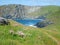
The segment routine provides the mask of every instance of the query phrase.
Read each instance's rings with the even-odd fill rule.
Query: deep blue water
[[[23,20],[19,19],[13,19],[16,21],[22,24],[27,26],[32,25],[34,25],[38,22],[44,21],[41,19],[42,20],[33,19],[35,20],[29,19],[25,20],[27,19]]]

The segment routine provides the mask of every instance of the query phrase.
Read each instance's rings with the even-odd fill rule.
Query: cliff
[[[48,14],[48,16],[53,14],[54,13],[58,12],[59,10],[60,12],[60,6],[50,6],[52,5],[48,6],[30,6],[22,5],[18,4],[20,5],[16,4],[9,4],[11,5],[6,5],[0,6],[0,16],[7,18],[13,18],[26,19],[34,19],[39,17],[40,16],[47,16]]]
[[[10,4],[12,5],[6,5],[0,6],[0,16],[2,16],[6,18],[17,18],[22,19],[30,17],[33,17],[28,14],[32,12],[33,12],[39,8],[39,7],[26,6],[22,5],[18,5],[12,4],[14,5]]]

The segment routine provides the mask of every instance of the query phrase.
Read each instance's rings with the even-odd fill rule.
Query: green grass
[[[29,13],[29,15],[36,16],[47,15],[49,15],[56,12],[60,10],[60,6],[56,6],[52,5],[54,6],[50,5],[48,6],[41,6],[39,10],[35,11],[36,12]]]
[[[20,25],[20,26],[19,25],[17,26],[12,25],[16,23],[14,21],[11,21],[12,23],[10,25],[0,26],[0,43],[1,45],[58,45],[56,41],[49,36],[48,35],[50,35],[54,38],[59,42],[60,41],[60,36],[59,36],[60,35],[59,31],[56,26],[57,34],[55,33],[54,28],[52,28],[50,27],[50,29],[46,27],[45,28],[33,28],[33,27],[27,27],[27,26]],[[11,29],[14,30],[15,32],[20,30],[20,31],[23,31],[26,34],[26,37],[25,38],[23,38],[16,35],[16,36],[14,36],[9,33],[9,30],[11,30]],[[50,31],[53,31],[53,32],[50,32]],[[46,33],[48,33],[48,35]],[[50,26],[52,26],[50,25]],[[51,30],[49,31],[49,30]],[[49,27],[49,26],[48,27]]]

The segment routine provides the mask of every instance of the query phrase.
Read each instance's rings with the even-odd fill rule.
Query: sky
[[[19,4],[32,6],[39,5],[39,6],[50,5],[56,5],[60,6],[60,0],[0,0],[0,5],[4,5],[13,4]]]

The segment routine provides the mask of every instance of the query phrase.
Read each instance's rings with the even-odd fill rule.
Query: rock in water
[[[43,22],[39,22],[34,25],[37,27],[42,28],[47,26],[51,24],[52,24],[54,23],[50,21],[46,22],[48,21],[41,21]]]
[[[2,17],[0,17],[0,25],[8,25],[9,23],[10,22],[6,19]]]
[[[43,21],[42,22],[38,22],[38,23],[34,25],[40,28],[44,27],[48,25],[47,22]]]

